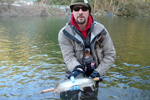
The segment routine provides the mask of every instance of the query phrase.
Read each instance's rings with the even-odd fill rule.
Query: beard
[[[81,17],[83,17],[83,19],[79,19],[77,18],[76,20],[77,24],[84,24],[86,21],[85,17],[82,16]],[[79,17],[80,17],[80,16],[79,16]]]

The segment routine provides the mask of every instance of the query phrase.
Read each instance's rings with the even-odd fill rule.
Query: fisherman
[[[89,77],[93,78],[100,77],[104,76],[106,72],[107,72],[114,62],[116,58],[116,52],[113,43],[109,34],[105,27],[101,24],[99,22],[95,21],[91,14],[91,7],[87,0],[72,0],[70,7],[72,14],[69,22],[60,30],[59,34],[58,39],[66,67],[66,77],[67,79],[71,79],[72,83],[74,81],[76,77]],[[83,100],[97,100],[98,90],[99,85],[97,80],[95,87],[96,86],[94,91],[92,91],[90,87],[85,89],[83,90],[85,91],[81,91],[81,95],[80,99]],[[78,94],[80,91],[78,86],[76,86],[71,90],[73,90],[71,93],[73,94],[72,99],[73,100],[78,100]],[[64,93],[60,93],[61,99],[62,100],[63,100],[63,96],[67,96],[66,92]],[[85,58],[86,53],[90,53],[89,59]],[[69,96],[70,94],[70,92],[69,91]]]

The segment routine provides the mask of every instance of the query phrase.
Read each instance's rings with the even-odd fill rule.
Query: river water
[[[57,39],[59,30],[65,25],[68,20],[70,16],[55,16],[53,17],[31,17],[9,18],[0,18],[0,100],[59,100],[59,94],[55,96],[53,92],[46,93],[44,94],[40,94],[40,91],[46,89],[55,87],[55,85],[63,80],[65,76],[65,68],[62,56]],[[117,53],[117,58],[115,62],[106,75],[106,76],[113,75],[115,76],[105,78],[103,82],[99,83],[99,94],[98,96],[99,100],[150,100],[150,68],[134,71],[127,73],[119,75],[115,75],[114,74],[119,73],[150,66],[150,19],[144,18],[118,17],[95,16],[95,19],[105,25],[111,36]]]

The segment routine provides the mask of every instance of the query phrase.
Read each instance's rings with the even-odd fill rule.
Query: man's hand
[[[71,90],[71,91],[78,90],[79,90],[79,86],[74,86]],[[70,78],[72,83],[76,82],[75,81],[74,77],[72,75]]]
[[[95,69],[89,77],[93,78],[100,77],[99,73],[98,73]]]
[[[69,76],[68,78],[72,77],[70,76],[77,77],[79,74],[83,73],[84,75],[84,67],[80,65],[79,65],[75,67],[73,71]]]
[[[81,65],[77,65],[74,69],[72,73],[70,74],[68,78],[72,80],[71,81],[73,84],[75,81],[75,76],[76,78],[79,74],[83,73],[81,74],[84,74],[84,67]],[[74,86],[71,90],[71,91],[78,90],[79,90],[79,86]]]
[[[92,74],[88,77],[93,78],[95,79],[92,79],[96,81],[99,82],[103,81],[103,77],[100,77],[100,75],[95,69]],[[98,79],[97,80],[97,78],[98,78]]]

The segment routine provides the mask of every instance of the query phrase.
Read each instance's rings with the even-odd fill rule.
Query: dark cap
[[[88,2],[88,0],[72,0],[71,4],[70,5],[71,12],[74,5],[82,5],[88,7],[89,7],[89,12],[91,12],[91,7]]]

